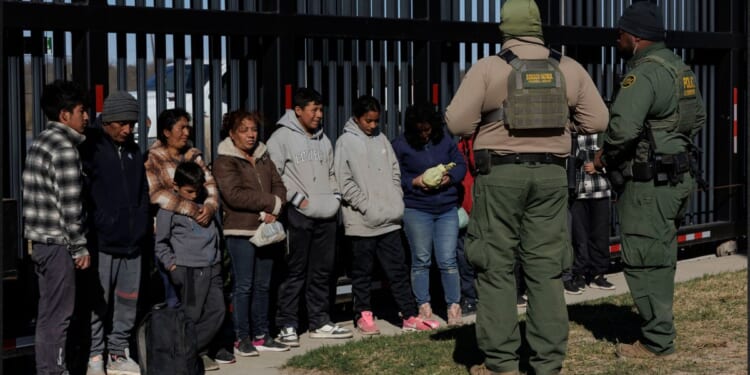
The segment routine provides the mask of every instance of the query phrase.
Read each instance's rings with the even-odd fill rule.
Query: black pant
[[[222,287],[221,264],[206,267],[185,267],[179,266],[171,272],[170,277],[178,295],[182,306],[186,314],[195,324],[197,346],[200,353],[205,353],[212,340],[223,324],[225,309]]]
[[[460,229],[457,241],[457,262],[461,284],[461,294],[464,301],[468,303],[476,303],[477,297],[475,286],[476,275],[473,267],[469,264],[465,255],[464,244],[467,231],[466,229]]]
[[[522,267],[520,259],[516,259],[514,265],[514,274],[516,281],[516,291],[517,297],[523,296],[526,292],[526,288],[527,288],[524,275],[524,271]]]
[[[373,237],[351,237],[352,245],[352,288],[354,313],[358,315],[363,311],[371,311],[371,279],[374,262],[376,257],[389,283],[392,295],[404,319],[417,315],[416,303],[411,291],[410,278],[401,237],[400,231],[396,230],[391,232]]]
[[[576,199],[571,206],[572,242],[574,249],[574,261],[572,269],[573,274],[589,277],[594,277],[606,273],[609,267],[610,258],[609,247],[610,217],[610,201],[608,197],[599,199]]]
[[[276,323],[279,328],[290,327],[298,328],[299,299],[304,287],[307,311],[311,330],[319,328],[329,322],[331,277],[333,273],[335,257],[336,218],[324,219],[313,219],[307,217],[290,207],[287,213],[288,247],[285,275],[279,289]]]
[[[61,245],[45,244],[33,242],[31,258],[34,263],[39,287],[39,299],[35,338],[35,351],[37,374],[42,375],[60,374],[67,373],[66,364],[66,342],[68,330],[74,309],[76,288],[74,262],[66,247]]]

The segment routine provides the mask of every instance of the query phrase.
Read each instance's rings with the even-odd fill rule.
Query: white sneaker
[[[88,362],[86,375],[106,375],[104,368],[104,360],[102,355],[96,355],[98,356],[91,357]]]
[[[125,356],[113,355],[109,355],[109,360],[107,365],[107,369],[106,373],[109,375],[139,375],[141,374],[139,365],[130,357],[128,349],[125,349]]]
[[[328,323],[323,326],[317,329],[313,330],[310,334],[310,338],[336,339],[340,339],[349,338],[353,337],[353,332],[345,328],[340,327],[332,323]]]
[[[285,327],[281,329],[281,330],[278,336],[277,341],[281,343],[290,347],[299,347],[300,345],[299,338],[294,327]]]

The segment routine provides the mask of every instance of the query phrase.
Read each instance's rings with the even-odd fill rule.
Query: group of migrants
[[[661,9],[649,2],[637,2],[625,10],[619,22],[617,46],[630,68],[609,111],[587,71],[578,62],[544,46],[539,10],[533,0],[507,0],[501,10],[502,53],[479,60],[470,68],[443,116],[431,105],[408,106],[404,115],[404,133],[391,142],[379,129],[381,106],[376,98],[365,95],[355,100],[352,113],[334,147],[323,131],[323,99],[317,91],[300,87],[265,145],[259,138],[260,113],[237,110],[224,115],[218,152],[210,168],[189,141],[191,116],[183,109],[164,110],[156,120],[158,138],[143,156],[132,135],[139,113],[138,101],[126,92],[113,92],[104,102],[102,114],[90,125],[85,91],[74,83],[60,80],[46,86],[40,101],[49,123],[29,147],[23,178],[24,236],[32,242],[31,255],[39,280],[40,299],[36,327],[37,374],[67,374],[65,347],[77,292],[89,302],[91,344],[86,374],[141,374],[129,347],[136,318],[144,251],[151,244],[163,277],[166,299],[181,306],[194,323],[198,349],[206,370],[264,351],[285,351],[300,345],[301,321],[307,321],[310,339],[353,338],[353,331],[331,322],[330,300],[339,217],[349,244],[355,327],[364,335],[379,334],[371,299],[373,270],[379,263],[406,331],[436,330],[440,324],[431,311],[430,276],[433,255],[439,268],[448,325],[461,325],[462,313],[476,312],[476,338],[486,362],[470,369],[471,374],[518,374],[520,338],[517,304],[527,304],[526,340],[531,349],[530,366],[536,374],[559,374],[567,347],[568,321],[564,292],[578,294],[586,287],[614,289],[604,276],[608,265],[609,210],[611,191],[616,190],[625,276],[642,321],[639,341],[617,344],[616,355],[625,358],[653,358],[673,354],[675,333],[672,311],[676,257],[676,232],[694,187],[693,138],[705,123],[705,113],[692,71],[665,46]],[[232,285],[231,311],[235,337],[233,352],[212,350],[212,342],[225,321],[223,246],[228,251]],[[287,241],[258,246],[257,237],[275,228],[282,223]],[[573,189],[565,168],[575,162]],[[86,282],[76,285],[76,270]],[[272,279],[281,280],[274,292]],[[402,229],[409,246],[402,244]]]

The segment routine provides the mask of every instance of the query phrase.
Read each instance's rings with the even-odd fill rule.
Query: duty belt
[[[672,186],[682,181],[682,174],[690,172],[692,168],[697,168],[697,160],[693,160],[689,151],[676,154],[657,154],[653,156],[653,161],[641,163],[636,161],[632,165],[632,173],[634,181],[649,181],[653,179],[656,185],[670,183]]]
[[[500,155],[492,154],[490,159],[493,166],[497,165],[529,163],[534,164],[538,163],[541,164],[553,164],[558,165],[564,168],[566,167],[566,158],[561,158],[549,153],[525,153],[519,154]]]

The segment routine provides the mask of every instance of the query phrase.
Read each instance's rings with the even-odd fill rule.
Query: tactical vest
[[[654,132],[675,132],[682,135],[690,146],[692,142],[688,136],[696,120],[696,109],[698,105],[697,88],[694,74],[689,67],[679,60],[668,61],[660,56],[650,55],[637,61],[635,66],[650,61],[658,64],[666,69],[673,78],[675,94],[678,102],[675,111],[667,116],[659,119],[647,118],[645,122],[644,133],[636,146],[635,154],[632,163],[632,176],[635,180],[646,181],[654,179],[656,183],[668,183],[675,184],[682,181],[682,174],[692,170],[694,175],[700,175],[700,169],[697,164],[697,160],[690,150],[676,154],[666,155],[660,153],[654,137]]]
[[[649,61],[657,63],[666,69],[670,74],[674,80],[675,97],[679,100],[676,110],[667,117],[659,119],[647,118],[645,125],[653,131],[663,131],[672,132],[676,131],[679,133],[687,135],[696,121],[696,109],[698,105],[697,88],[695,76],[690,67],[679,60],[669,61],[659,56],[653,55],[649,55],[637,61],[636,66]]]
[[[559,52],[550,49],[548,59],[521,59],[510,50],[507,49],[497,55],[508,63],[513,69],[508,78],[508,95],[502,106],[502,119],[509,129],[514,130],[547,129],[560,129],[565,128],[569,120],[569,110],[567,102],[565,79],[559,68],[561,56]]]

